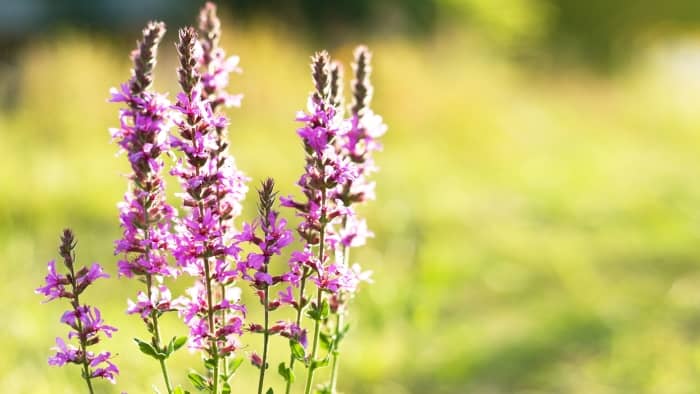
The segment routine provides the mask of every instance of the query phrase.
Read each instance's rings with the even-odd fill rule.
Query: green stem
[[[264,330],[263,337],[264,335],[263,349],[262,364],[260,368],[260,373],[258,387],[258,394],[262,394],[263,390],[264,380],[267,363],[268,344],[269,336],[268,332],[269,322],[269,312],[268,308],[269,300],[269,286],[266,285],[264,292]]]
[[[296,325],[300,327],[302,312],[303,309],[302,306],[304,295],[306,280],[308,276],[309,272],[307,267],[304,267],[300,284],[299,299],[299,304],[297,309]],[[296,360],[291,354],[290,356],[289,367],[290,371],[292,370]],[[291,390],[291,380],[287,380],[285,394],[289,394]]]
[[[88,364],[86,359],[84,362],[83,368],[85,376],[85,380],[87,384],[89,391],[90,394],[94,394],[94,392],[91,381],[91,378],[89,374],[89,369]]]
[[[226,357],[225,356],[222,360],[222,374],[227,377],[227,382],[229,373],[228,370],[228,363],[226,359]],[[220,284],[221,292],[221,299],[222,301],[226,299],[226,288],[224,284]],[[227,320],[227,313],[226,308],[222,308],[221,311],[222,320],[223,324],[226,324]]]
[[[335,343],[335,348],[333,352],[332,370],[330,380],[330,390],[331,394],[335,394],[336,392],[338,371],[339,367],[339,363],[338,361],[339,355],[338,342]],[[340,310],[336,316],[335,338],[337,339],[339,335],[343,322],[343,314]]]
[[[321,211],[321,216],[320,220],[321,226],[319,233],[319,241],[318,264],[323,265],[325,248],[325,242],[326,214],[325,210],[326,200],[326,190],[324,186],[322,190],[322,198],[320,207]],[[320,325],[321,321],[320,316],[317,316],[317,320],[315,320],[314,331],[314,335],[312,348],[312,352],[310,358],[310,362],[313,363],[316,359],[320,329]],[[312,364],[309,368],[305,389],[305,394],[309,394],[313,380],[315,369]],[[317,299],[316,306],[320,312],[321,309],[322,301],[322,289],[318,287],[317,294]]]
[[[311,363],[315,362],[318,346],[319,337],[320,331],[320,324],[321,320],[319,319],[315,321],[312,351],[310,358]],[[307,379],[305,387],[305,394],[309,394],[311,391],[311,387],[313,383],[313,377],[316,369],[312,364],[309,368],[309,371],[307,375]],[[322,300],[322,290],[319,288],[317,292],[317,306],[320,311]]]
[[[85,336],[83,332],[81,317],[77,315],[80,304],[77,292],[77,284],[72,261],[69,267],[70,271],[73,290],[73,294],[75,294],[74,304],[73,306],[76,313],[76,321],[77,323],[81,349],[83,353],[83,374],[90,394],[94,394],[94,390],[91,381],[91,375],[87,355],[87,344]]]
[[[213,373],[213,394],[218,394],[218,386],[219,378],[218,374],[219,366],[219,356],[216,341],[213,337],[215,332],[214,327],[213,297],[211,285],[211,279],[209,263],[209,258],[204,258],[205,281],[207,296],[207,307],[208,309],[207,314],[210,334],[212,337],[210,344],[212,357],[214,362]]]
[[[150,315],[153,328],[152,337],[154,344],[158,350],[161,346],[157,312],[154,308]],[[164,359],[160,359],[159,361],[164,381],[168,394],[172,394],[172,389],[166,365]],[[144,207],[144,223],[145,227],[144,232],[144,239],[149,240],[149,219],[147,202],[145,198],[141,205]],[[148,300],[152,299],[152,274],[146,274],[146,281]],[[145,255],[148,259],[150,255],[150,243],[146,243]]]
[[[153,332],[152,333],[155,347],[156,346],[159,350],[161,346],[160,334],[159,330],[158,321],[157,311],[153,310],[150,315],[153,328]],[[172,393],[172,388],[166,364],[164,359],[159,359],[159,362],[161,369],[165,385],[167,390],[169,394]],[[151,299],[152,289],[152,277],[149,273],[147,276],[146,274],[147,288],[148,298]]]
[[[331,394],[335,394],[337,391],[337,379],[339,367],[339,343],[337,342],[342,328],[344,312],[342,306],[339,306],[337,311],[334,338],[336,342],[333,350],[332,359],[333,357],[332,366],[332,370],[330,380],[330,390]],[[345,244],[343,247],[343,260],[346,267],[349,265],[349,247]],[[346,227],[347,223],[347,216],[343,220],[343,227]]]

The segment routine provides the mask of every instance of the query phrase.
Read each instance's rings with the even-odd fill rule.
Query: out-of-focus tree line
[[[700,1],[692,0],[383,0],[219,0],[219,6],[235,15],[238,22],[243,23],[253,18],[262,17],[270,18],[313,39],[324,38],[325,43],[341,40],[351,31],[356,38],[358,34],[405,34],[427,37],[441,27],[456,27],[472,29],[517,56],[579,61],[598,66],[606,67],[624,62],[640,46],[660,36],[691,32],[700,26]],[[192,23],[191,16],[203,1],[143,0],[0,0],[0,47],[6,52],[20,46],[36,34],[51,32],[64,26],[111,33],[130,31],[156,16],[176,25]]]

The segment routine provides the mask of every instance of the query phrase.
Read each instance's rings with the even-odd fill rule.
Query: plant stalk
[[[269,327],[269,285],[266,284],[264,292],[264,329],[263,338],[264,336],[263,349],[262,364],[260,368],[260,373],[258,387],[258,394],[262,394],[264,382],[265,372],[267,365],[267,359],[268,347],[269,335],[268,331]]]

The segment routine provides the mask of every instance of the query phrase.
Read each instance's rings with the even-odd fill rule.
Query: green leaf
[[[158,360],[160,360],[164,358],[162,353],[160,353],[150,344],[137,338],[134,338],[134,340],[137,344],[141,352]]]
[[[184,336],[179,336],[181,337],[174,337],[172,341],[171,342],[173,345],[173,351],[177,351],[178,350],[187,343],[188,337]]]
[[[274,392],[272,388],[270,387],[266,392],[266,394],[274,394]]]
[[[348,332],[350,328],[350,324],[348,323],[347,325],[346,323],[342,330],[339,331],[338,336],[338,340],[341,340]]]
[[[203,361],[205,366],[208,370],[213,370],[217,365],[217,360],[211,359],[207,359]]]
[[[283,362],[279,364],[278,368],[278,372],[285,380],[285,381],[290,383],[290,384],[294,383],[295,379],[295,375],[293,371],[290,368],[286,367],[285,363]]]
[[[230,394],[231,392],[231,388],[229,383],[228,382],[224,382],[222,389],[222,394]]]
[[[313,360],[310,365],[310,369],[314,370],[318,368],[327,366],[329,363],[329,359],[327,356],[326,358],[319,360]]]
[[[187,376],[189,380],[193,385],[196,388],[201,391],[205,390],[209,388],[205,377],[195,371],[190,371]]]
[[[292,355],[295,359],[304,362],[306,362],[305,357],[305,351],[302,345],[295,341],[291,340],[289,342]]]
[[[329,350],[332,348],[334,342],[331,335],[321,332],[320,335],[321,344],[324,349]]]
[[[319,320],[319,313],[317,309],[312,306],[306,311],[306,316],[313,320]]]
[[[181,386],[177,386],[173,391],[173,393],[171,394],[190,394],[190,392],[186,390],[184,390]]]
[[[323,320],[327,319],[330,313],[330,308],[329,304],[327,300],[323,300],[319,316],[320,319]]]
[[[237,357],[233,359],[232,359],[230,363],[229,364],[229,372],[232,376],[236,371],[242,364],[244,360],[244,357]]]

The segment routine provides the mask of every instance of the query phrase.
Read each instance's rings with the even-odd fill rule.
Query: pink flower
[[[49,273],[45,279],[46,285],[37,289],[37,293],[47,296],[49,301],[58,298],[66,298],[72,308],[63,313],[60,321],[71,328],[67,336],[69,340],[78,338],[79,348],[68,344],[61,338],[56,338],[55,354],[48,359],[49,366],[62,366],[66,364],[83,364],[87,362],[90,366],[90,370],[85,371],[90,375],[82,377],[87,380],[93,377],[103,377],[114,383],[118,369],[111,362],[106,361],[109,357],[109,353],[104,353],[96,356],[87,349],[100,342],[103,335],[111,338],[116,328],[105,323],[98,308],[82,304],[79,297],[87,288],[99,278],[108,278],[99,264],[95,263],[89,268],[85,267],[76,270],[76,265],[74,249],[76,245],[75,238],[71,230],[65,229],[62,234],[59,252],[63,259],[63,264],[66,269],[66,274],[58,274],[54,259],[47,264]],[[108,363],[107,367],[97,367],[104,362]]]
[[[68,363],[73,363],[77,364],[81,362],[81,358],[79,354],[79,350],[71,345],[67,345],[62,338],[58,337],[56,339],[56,347],[51,349],[56,351],[56,355],[49,357],[48,364],[52,366],[62,366]]]
[[[55,260],[51,260],[48,264],[48,270],[49,272],[45,278],[45,286],[39,287],[34,291],[38,294],[42,294],[48,297],[44,302],[48,302],[57,298],[67,296],[66,287],[70,282],[66,276],[57,273],[55,265]]]
[[[147,294],[141,291],[137,295],[137,302],[135,302],[128,300],[127,314],[139,314],[146,322],[150,317],[151,313],[155,310],[161,313],[171,310],[172,306],[171,307],[172,298],[170,290],[166,286],[160,285],[160,286],[151,288],[151,295],[150,300]]]

